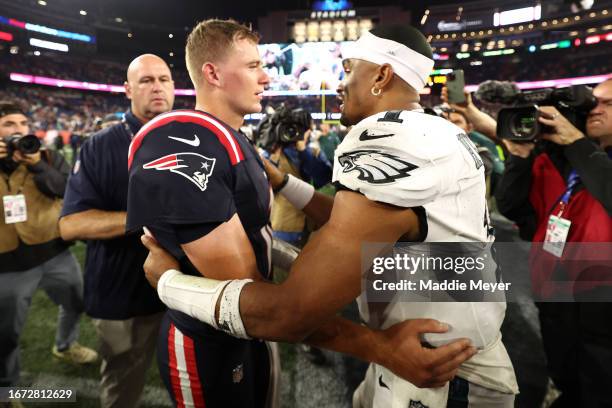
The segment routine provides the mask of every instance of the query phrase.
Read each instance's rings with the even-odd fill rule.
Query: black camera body
[[[282,104],[271,114],[267,114],[258,124],[255,131],[255,141],[258,146],[271,153],[277,146],[288,146],[302,139],[306,131],[310,128],[311,118],[310,114],[302,108],[290,109]]]
[[[15,134],[5,137],[3,140],[7,147],[7,157],[12,157],[14,151],[18,151],[25,155],[26,154],[31,154],[36,153],[40,150],[41,146],[41,142],[35,135],[29,134],[27,135]]]
[[[588,114],[596,106],[597,102],[590,87],[582,85],[560,88],[551,88],[517,93],[514,97],[514,105],[499,111],[497,122],[497,137],[517,142],[533,141],[542,133],[546,133],[547,127],[538,121],[540,114],[538,106],[555,106],[561,114],[580,130],[584,131]]]

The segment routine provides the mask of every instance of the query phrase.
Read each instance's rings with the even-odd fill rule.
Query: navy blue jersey
[[[148,253],[139,240],[139,233],[112,239],[87,241],[87,248],[84,281],[86,311],[91,317],[117,320],[156,313],[165,309],[154,290],[145,279],[142,267]],[[140,129],[141,123],[128,111],[125,116],[125,122],[107,128],[90,137],[80,150],[78,159],[68,181],[61,216],[96,209],[106,211],[126,211],[128,190],[127,153],[132,136]]]
[[[262,163],[256,151],[244,136],[210,115],[200,111],[179,110],[160,115],[144,126],[134,139],[130,147],[128,162],[130,178],[129,183],[127,228],[132,230],[146,226],[151,230],[160,244],[178,259],[184,272],[198,275],[181,248],[181,244],[197,239],[237,214],[245,230],[254,251],[259,271],[264,278],[269,278],[271,269],[271,229],[270,225],[271,191]]]

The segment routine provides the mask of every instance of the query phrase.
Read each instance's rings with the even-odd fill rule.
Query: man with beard
[[[79,322],[83,307],[83,279],[79,264],[68,248],[68,244],[61,239],[57,224],[70,167],[61,155],[53,151],[40,148],[40,143],[36,137],[30,134],[29,120],[21,106],[14,102],[0,101],[0,184],[0,194],[3,204],[0,216],[0,334],[0,387],[17,386],[20,373],[20,357],[19,342],[29,307],[35,292],[38,288],[43,289],[52,301],[59,306],[56,336],[52,351],[53,355],[65,361],[79,364],[94,363],[98,357],[96,351],[78,344]],[[16,401],[11,406],[20,406]]]

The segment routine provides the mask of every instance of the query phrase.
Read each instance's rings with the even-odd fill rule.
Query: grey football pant
[[[0,273],[0,386],[8,386],[15,385],[19,378],[20,363],[19,348],[19,340],[33,295],[37,288],[42,288],[53,302],[59,306],[59,311],[55,342],[56,346],[60,349],[66,348],[78,338],[78,321],[83,309],[83,279],[81,269],[76,260],[69,250],[66,250],[40,265],[31,269],[24,271]]]

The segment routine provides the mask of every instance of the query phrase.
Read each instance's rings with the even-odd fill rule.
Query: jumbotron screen
[[[351,42],[310,42],[301,44],[289,43],[259,44],[259,49],[265,69],[271,80],[269,89],[273,91],[306,91],[335,90],[342,79],[344,74],[341,55],[342,49]]]

